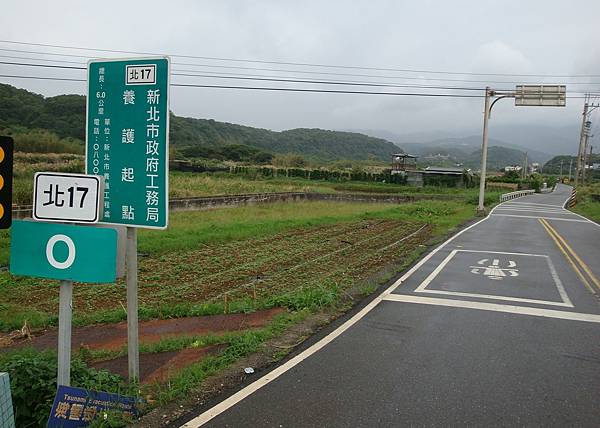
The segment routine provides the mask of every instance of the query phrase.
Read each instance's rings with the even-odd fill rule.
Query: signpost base
[[[71,341],[72,311],[72,299],[73,281],[63,280],[60,282],[59,301],[59,320],[58,343],[58,362],[57,385],[71,386],[70,385]]]
[[[137,382],[139,379],[139,359],[138,326],[138,282],[137,275],[138,271],[137,262],[137,229],[133,227],[127,227],[126,261],[127,269],[127,316],[128,338],[128,373],[130,382]]]

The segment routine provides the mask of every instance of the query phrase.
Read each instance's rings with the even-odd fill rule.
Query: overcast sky
[[[3,1],[0,38],[4,40],[186,55],[386,68],[492,73],[548,74],[600,74],[600,39],[597,28],[600,16],[600,1],[522,1],[441,1],[331,1],[184,1],[180,0],[160,1],[19,1]],[[482,99],[424,98],[389,96],[242,91],[221,89],[172,88],[171,109],[179,115],[219,120],[278,130],[299,127],[317,127],[331,129],[379,129],[401,134],[437,130],[446,132],[481,129],[483,103]],[[172,70],[191,70],[325,79],[484,87],[484,82],[440,82],[425,80],[404,80],[403,77],[416,77],[483,80],[536,81],[559,84],[572,78],[527,78],[454,75],[365,70],[331,69],[315,67],[219,61],[172,57]],[[499,102],[493,116],[494,124],[532,123],[544,126],[579,125],[583,99],[569,99],[567,108],[515,108],[509,99]],[[85,92],[85,84],[78,82],[53,82],[0,78],[0,81],[47,95]],[[173,76],[172,82],[234,85],[321,88],[325,86],[210,79]],[[83,71],[37,69],[0,65],[0,74],[86,77]],[[107,54],[0,43],[0,48],[85,55],[96,58]],[[4,51],[0,55],[86,62],[84,58],[47,56]],[[185,63],[279,69],[287,71],[246,70],[179,65]],[[317,75],[298,71],[397,76],[393,78]],[[417,92],[414,88],[361,88],[376,91]],[[600,83],[595,85],[568,85],[568,90],[600,88]],[[575,80],[600,82],[600,77]],[[513,87],[514,83],[500,84],[495,87]],[[16,61],[5,57],[0,61]],[[450,92],[438,89],[431,92]]]

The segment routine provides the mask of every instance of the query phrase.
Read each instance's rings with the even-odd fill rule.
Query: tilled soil
[[[282,307],[245,314],[236,314],[181,318],[175,319],[143,321],[139,323],[139,339],[141,344],[158,342],[165,337],[201,335],[209,333],[223,333],[229,331],[237,331],[263,327],[276,315],[285,311]],[[114,324],[93,325],[74,328],[72,332],[72,349],[83,347],[90,349],[117,350],[125,346],[127,342],[127,326],[125,322]],[[2,349],[6,350],[30,346],[39,350],[56,349],[58,341],[58,329],[49,329],[36,336],[31,340],[21,340]]]
[[[431,228],[422,223],[408,220],[370,219],[288,230],[272,236],[203,246],[196,250],[141,258],[139,265],[139,293],[140,305],[158,309],[166,305],[195,304],[221,300],[225,294],[234,297],[255,295],[259,298],[316,285],[326,280],[344,284],[367,277],[391,262],[401,259],[419,244],[424,243],[429,238]],[[77,284],[74,289],[73,304],[75,313],[91,314],[100,310],[113,310],[122,308],[126,303],[124,284],[115,285],[103,284]],[[51,313],[57,311],[58,287],[42,282],[38,285],[31,285],[27,297],[19,296],[20,302],[6,302],[22,305]],[[398,241],[418,231],[415,235],[395,245]]]
[[[214,345],[201,348],[188,348],[178,351],[172,351],[156,353],[148,353],[140,354],[140,383],[145,384],[156,382],[165,382],[169,377],[180,369],[197,362],[208,356],[215,355],[222,351],[227,345]],[[100,370],[107,370],[120,376],[128,380],[128,356],[123,356],[114,359],[106,360],[89,364],[93,367]]]

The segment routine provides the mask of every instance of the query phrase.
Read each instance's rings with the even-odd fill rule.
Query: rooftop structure
[[[417,156],[404,153],[392,154],[392,174],[399,173],[409,170],[412,171],[417,169],[416,162]]]

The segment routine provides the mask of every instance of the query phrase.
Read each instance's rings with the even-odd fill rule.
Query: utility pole
[[[577,166],[575,178],[575,188],[578,184],[581,176],[582,183],[585,179],[585,169],[586,161],[587,143],[589,134],[588,129],[588,117],[592,110],[600,107],[600,103],[590,103],[590,94],[586,94],[585,99],[584,107],[582,115],[582,121],[580,135],[580,140],[577,159]]]
[[[588,108],[589,108],[587,100],[587,94],[586,96],[586,100],[584,104],[584,107],[582,115],[582,121],[580,133],[580,141],[578,150],[577,161],[576,173],[575,178],[575,187],[577,187],[579,183],[579,178],[581,173],[582,163],[582,159],[584,155],[585,126],[586,121],[588,112]]]
[[[572,165],[573,161],[572,157],[571,157],[569,165],[569,182],[571,182],[572,172]]]
[[[582,159],[581,177],[582,185],[585,185],[586,174],[587,158],[587,150],[588,140],[589,134],[586,125],[586,130],[585,130]]]
[[[559,174],[562,179],[563,171],[563,161],[561,158],[560,165],[560,174]]]
[[[525,151],[524,158],[522,173],[522,178],[523,180],[527,178],[528,174],[528,155]]]
[[[584,157],[583,173],[582,178],[582,185],[585,185],[586,171],[588,164],[591,160],[592,156],[593,146],[590,145],[589,156],[586,154]],[[586,135],[586,149],[587,147],[588,135],[587,137]]]

